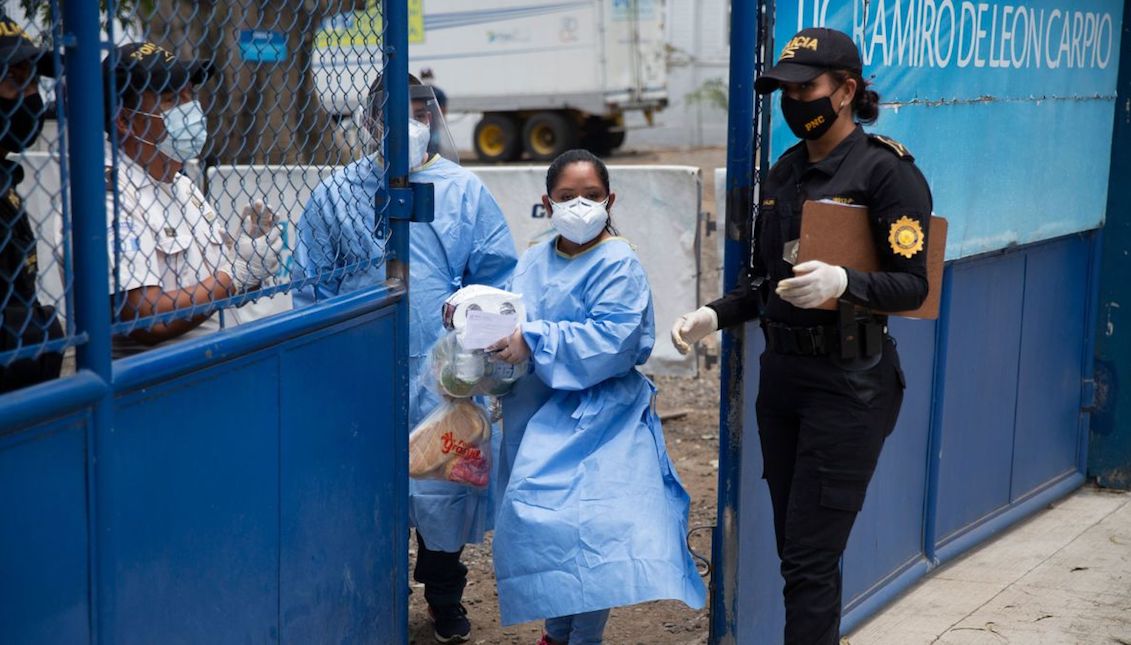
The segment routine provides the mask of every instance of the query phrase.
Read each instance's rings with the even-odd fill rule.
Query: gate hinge
[[[1096,410],[1097,404],[1097,394],[1096,381],[1091,378],[1082,379],[1081,386],[1081,410],[1085,412],[1092,412]]]

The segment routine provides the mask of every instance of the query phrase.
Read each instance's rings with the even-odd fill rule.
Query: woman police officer
[[[873,123],[878,115],[879,97],[862,77],[862,61],[849,36],[831,29],[804,29],[786,44],[776,65],[756,80],[755,89],[760,95],[782,89],[781,107],[789,128],[803,141],[783,153],[761,187],[751,266],[735,291],[677,320],[671,332],[674,345],[683,352],[711,332],[759,318],[768,344],[761,363],[756,412],[783,579],[786,614],[785,643],[809,645],[838,642],[841,601],[840,559],[887,434],[893,429],[902,401],[905,382],[883,312],[916,309],[927,296],[926,239],[932,206],[930,189],[905,147],[887,138],[866,134],[858,123]],[[802,204],[807,200],[828,200],[867,207],[881,269],[870,274],[813,260],[793,267],[787,256],[799,236]],[[838,299],[837,312],[817,308],[829,299]]]

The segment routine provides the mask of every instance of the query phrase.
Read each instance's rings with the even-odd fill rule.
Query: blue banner
[[[1122,4],[1119,0],[979,2],[960,0],[796,0],[776,2],[774,57],[798,30],[817,25],[849,33],[862,53],[865,79],[872,81],[884,104],[879,121],[867,129],[899,139],[912,151],[931,184],[937,213],[951,219],[948,257],[957,258],[1098,227],[1104,220],[1122,21]],[[796,141],[785,125],[775,101],[772,147],[775,158]]]

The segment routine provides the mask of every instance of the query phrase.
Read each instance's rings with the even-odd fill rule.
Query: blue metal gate
[[[232,297],[128,319],[106,276],[120,276],[124,211],[104,211],[108,191],[120,205],[124,197],[106,169],[123,171],[122,148],[110,137],[111,156],[104,156],[104,84],[100,62],[125,41],[147,41],[185,57],[208,55],[208,34],[228,40],[236,28],[263,33],[284,52],[213,60],[226,85],[210,94],[209,120],[222,122],[210,140],[219,162],[236,162],[225,154],[246,154],[260,162],[316,163],[302,137],[330,137],[330,131],[310,131],[317,108],[293,102],[293,115],[274,110],[226,121],[226,106],[266,95],[309,96],[309,47],[323,15],[341,14],[356,3],[288,3],[289,24],[261,3],[113,2],[101,17],[96,2],[24,3],[38,10],[27,22],[46,21],[41,31],[60,74],[55,98],[59,134],[45,158],[60,179],[45,199],[57,202],[61,235],[54,265],[62,291],[55,297],[65,315],[65,337],[0,353],[0,364],[66,347],[77,348],[77,369],[57,379],[0,395],[0,572],[0,641],[5,643],[400,642],[407,641],[407,303],[405,289],[411,193],[408,186],[407,1],[387,0],[368,9],[378,53],[372,70],[385,70],[385,178],[377,193],[357,197],[379,204],[374,234],[388,238],[386,254],[365,261],[385,265],[390,279],[351,294],[112,361],[112,337],[274,296],[299,286],[286,272]],[[309,285],[358,269],[352,265],[332,275],[306,276]],[[241,151],[240,136],[255,136],[260,145]],[[47,180],[33,173],[30,192],[43,191]],[[39,245],[51,236],[42,225]]]

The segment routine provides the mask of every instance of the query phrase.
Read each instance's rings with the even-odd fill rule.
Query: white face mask
[[[552,208],[551,223],[561,236],[576,244],[584,244],[596,238],[606,226],[609,218],[606,206],[608,200],[597,202],[579,196],[569,201],[558,203],[551,201]]]
[[[409,119],[409,164],[411,169],[417,169],[424,165],[427,158],[427,150],[431,135],[429,126],[421,122],[414,119]]]
[[[208,135],[206,116],[199,101],[194,100],[176,105],[160,115],[138,111],[137,113],[160,118],[164,121],[166,133],[162,139],[154,144],[158,151],[171,159],[184,163],[199,156],[205,146]]]

